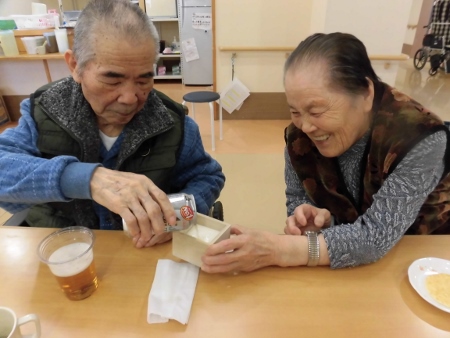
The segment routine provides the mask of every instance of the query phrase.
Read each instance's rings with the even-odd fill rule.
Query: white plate
[[[450,308],[441,304],[434,299],[429,293],[426,287],[425,282],[427,276],[435,274],[442,273],[450,274],[450,261],[438,258],[429,257],[416,260],[410,266],[408,270],[409,281],[413,287],[418,293],[421,297],[431,304],[440,309],[446,312],[450,313]]]

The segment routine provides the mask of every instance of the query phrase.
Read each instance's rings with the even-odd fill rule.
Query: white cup
[[[27,52],[27,54],[36,54],[36,48],[44,44],[45,38],[42,36],[37,36],[35,37],[22,37],[21,39],[24,45]]]
[[[45,4],[33,2],[31,3],[32,9],[32,15],[46,15],[47,13],[47,7]]]
[[[37,46],[36,49],[36,54],[41,55],[46,54],[46,48],[47,42],[46,40],[42,46]]]
[[[0,30],[0,43],[3,50],[5,56],[15,56],[19,55],[19,53],[15,38],[14,32],[11,30]]]
[[[9,308],[5,307],[0,307],[0,337],[11,338],[40,338],[41,332],[39,317],[35,314],[28,314],[22,317],[18,318],[13,310]],[[31,335],[22,335],[20,330],[20,326],[30,322],[35,322],[35,333]]]
[[[56,29],[54,30],[59,52],[59,53],[63,53],[70,48],[69,47],[67,32],[66,29]]]

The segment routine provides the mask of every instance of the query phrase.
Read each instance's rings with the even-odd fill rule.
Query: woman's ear
[[[78,83],[80,83],[81,80],[79,75],[78,72],[77,62],[75,58],[72,50],[67,50],[64,55],[65,60],[71,74],[74,80]]]
[[[367,91],[363,94],[364,98],[364,104],[366,108],[366,109],[364,110],[369,111],[373,108],[372,107],[375,93],[373,92],[375,91],[373,82],[370,78],[366,77],[366,79],[368,83],[368,87]]]

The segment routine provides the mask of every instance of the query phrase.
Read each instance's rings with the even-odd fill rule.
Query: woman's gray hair
[[[73,53],[77,63],[79,75],[82,75],[83,71],[87,63],[95,59],[96,51],[95,53],[96,40],[103,38],[107,35],[122,38],[132,42],[138,42],[148,41],[149,44],[153,40],[157,59],[159,52],[159,35],[154,25],[148,16],[137,5],[132,3],[128,0],[91,0],[83,10],[78,19],[74,31],[74,36]]]
[[[376,85],[380,82],[380,80],[373,69],[365,47],[363,43],[353,35],[345,33],[336,32],[331,34],[317,33],[308,37],[298,45],[285,62],[284,71],[284,77],[288,71],[304,66],[307,66],[315,62],[325,61],[328,67],[330,84],[338,89],[342,89],[351,94],[358,94],[366,91],[369,86],[368,78]]]

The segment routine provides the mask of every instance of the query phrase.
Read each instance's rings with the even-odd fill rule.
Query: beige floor
[[[227,179],[225,187],[219,199],[224,203],[225,221],[262,229],[277,233],[282,232],[285,220],[285,205],[283,172],[284,168],[283,151],[284,144],[283,131],[290,121],[232,121],[228,120],[223,122],[224,138],[221,142],[218,137],[219,127],[218,121],[215,122],[216,138],[216,152],[211,152],[211,135],[209,121],[209,107],[205,104],[197,104],[196,109],[196,115],[205,147],[208,152],[221,163]],[[414,98],[436,113],[444,120],[450,120],[450,76],[441,72],[432,78],[428,76],[429,65],[419,72],[412,67],[412,60],[401,63],[395,86],[400,90]],[[154,86],[181,103],[183,94],[191,91],[202,90],[211,90],[211,87],[185,87],[180,84],[159,82]],[[0,224],[8,215],[2,214],[0,209]]]

